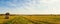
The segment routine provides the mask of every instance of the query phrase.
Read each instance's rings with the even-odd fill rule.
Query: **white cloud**
[[[42,0],[40,3],[40,0],[36,0],[38,1],[34,0],[28,3],[24,3],[23,6],[19,7],[16,7],[19,5],[13,4],[10,5],[15,7],[15,9],[11,10],[11,13],[23,14],[39,14],[48,13],[52,13],[49,11],[48,4],[49,3],[45,3],[44,0]],[[20,3],[19,2],[19,4],[20,4]],[[21,9],[21,7],[22,7],[22,8]]]
[[[55,14],[60,13],[60,6],[59,8],[60,4],[60,0],[25,0],[24,2],[20,2],[16,3],[17,1],[18,0],[14,0],[12,4],[12,2],[7,2],[8,7],[6,8],[10,9],[6,11],[5,9],[6,13],[7,11],[13,14]],[[9,6],[10,6],[10,7],[9,8]]]
[[[60,6],[59,8],[60,4],[60,0],[54,0],[52,1],[50,2],[52,3],[48,3],[48,7],[52,13],[53,14],[59,14],[60,12]]]

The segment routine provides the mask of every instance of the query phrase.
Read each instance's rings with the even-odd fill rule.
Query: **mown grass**
[[[60,16],[49,16],[47,15],[47,16],[38,16],[38,15],[37,16],[32,16],[33,15],[29,16],[28,14],[27,16],[17,16],[17,15],[16,16],[10,16],[9,19],[8,18],[6,22],[4,22],[5,21],[4,16],[2,16],[0,17],[0,21],[1,23],[5,23],[5,24],[60,24]],[[2,22],[3,21],[3,22]]]

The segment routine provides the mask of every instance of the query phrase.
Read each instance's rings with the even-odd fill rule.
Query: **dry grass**
[[[16,16],[10,16],[8,20],[8,21],[13,20],[14,21],[16,19],[16,17],[18,18],[20,18],[16,21],[21,20],[21,22],[26,23],[23,21],[22,20],[25,20],[26,21],[25,19],[27,19],[28,20],[27,22],[28,24],[40,24],[41,23],[41,24],[60,24],[60,16],[55,16],[54,14],[52,17],[51,15],[46,15],[46,16],[43,15],[42,17],[41,15],[36,15],[35,17],[34,15],[25,15],[25,16],[24,15],[18,16],[17,15]],[[4,19],[4,16],[0,16],[0,23],[3,23],[7,19]],[[28,21],[30,22],[30,23],[28,23]],[[31,22],[32,21],[32,23]],[[21,18],[22,17],[22,18]],[[14,18],[15,18],[15,19]],[[13,19],[14,19],[14,20]],[[30,20],[30,21],[29,21]]]

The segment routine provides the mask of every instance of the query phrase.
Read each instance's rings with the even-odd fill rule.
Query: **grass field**
[[[8,18],[10,19],[3,19],[6,17],[3,15],[1,16],[0,17],[0,24],[60,24],[60,15],[13,15]]]

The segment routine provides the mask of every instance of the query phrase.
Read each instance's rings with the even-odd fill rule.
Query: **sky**
[[[60,14],[60,0],[0,0],[0,14],[4,14],[4,13],[8,12],[12,14]]]

